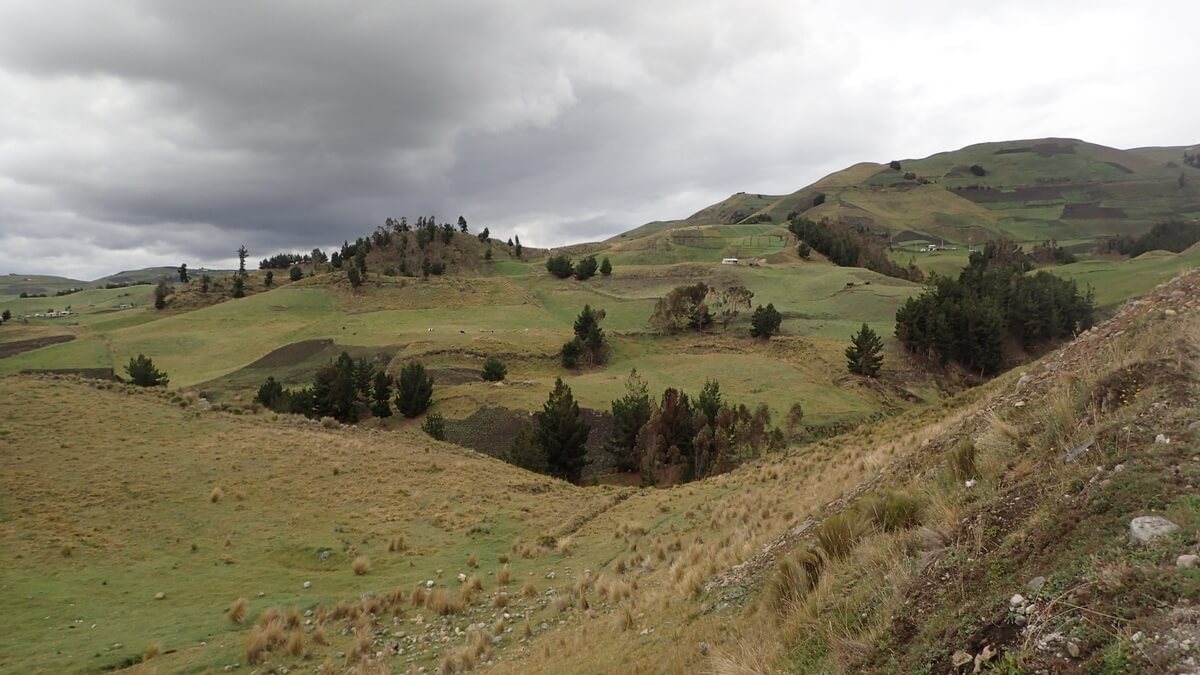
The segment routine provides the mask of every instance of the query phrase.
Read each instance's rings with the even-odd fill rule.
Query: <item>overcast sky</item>
[[[683,217],[738,190],[785,194],[856,161],[917,157],[985,141],[1063,135],[1119,147],[1200,143],[1199,1],[1108,1],[894,2],[525,0],[514,2],[355,0],[200,2],[193,0],[0,0],[0,272],[45,272],[85,278],[157,264],[230,265],[241,242],[256,259],[281,250],[306,250],[367,234],[389,216],[466,216],[472,228],[542,246],[605,238],[651,220]]]

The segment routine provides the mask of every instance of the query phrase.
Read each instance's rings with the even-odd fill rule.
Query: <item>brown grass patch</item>
[[[245,623],[247,610],[247,600],[243,597],[239,597],[231,604],[227,610],[227,615],[232,623],[239,624]]]
[[[359,576],[366,575],[370,570],[370,564],[369,559],[365,556],[357,556],[353,562],[352,567],[354,574]]]

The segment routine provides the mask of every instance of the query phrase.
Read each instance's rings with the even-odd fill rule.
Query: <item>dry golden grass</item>
[[[303,632],[297,630],[290,632],[286,645],[286,651],[293,656],[300,656],[305,653],[305,645]]]
[[[143,661],[149,661],[160,655],[163,651],[161,643],[157,642],[152,642],[144,650],[142,658]]]
[[[528,598],[535,597],[538,593],[536,585],[531,581],[526,581],[522,586],[521,593],[523,596]]]
[[[325,629],[323,625],[318,625],[312,632],[310,635],[311,640],[314,644],[323,646],[329,644]]]
[[[471,553],[468,559],[467,563],[469,567],[474,568],[478,568],[478,559],[475,553]]]
[[[223,490],[219,487],[214,487],[210,493],[209,499],[211,503],[216,503],[220,501],[224,495]]]
[[[506,563],[502,568],[497,571],[497,582],[499,585],[506,586],[509,584],[511,577],[511,570]]]
[[[369,559],[365,556],[357,556],[352,563],[352,568],[355,575],[359,576],[366,575],[370,570],[370,564]]]

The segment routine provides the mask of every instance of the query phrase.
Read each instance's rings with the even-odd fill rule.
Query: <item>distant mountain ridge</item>
[[[1049,239],[1077,243],[1115,234],[1139,234],[1163,219],[1200,219],[1200,167],[1185,163],[1183,155],[1196,152],[1196,146],[1149,147],[1121,150],[1074,139],[1046,138],[977,144],[919,159],[903,159],[886,163],[861,162],[824,177],[810,185],[783,196],[739,192],[682,220],[652,222],[607,240],[613,244],[681,228],[764,223],[784,224],[791,213],[814,219],[829,218],[879,231],[897,242],[950,242],[966,244],[1001,237],[1027,242]]]

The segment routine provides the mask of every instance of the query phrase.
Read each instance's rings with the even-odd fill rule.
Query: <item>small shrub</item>
[[[557,595],[551,603],[556,612],[563,612],[570,607],[571,601],[569,597],[565,595]]]
[[[210,502],[215,503],[219,502],[222,497],[224,493],[220,487],[214,487],[210,494]]]
[[[509,584],[511,576],[511,571],[506,563],[497,573],[497,582],[501,585],[505,586]]]
[[[332,417],[326,416],[320,419],[320,423],[323,428],[328,429],[334,429],[339,427],[340,423]]]
[[[852,512],[847,512],[828,516],[815,530],[815,536],[821,549],[829,559],[841,558],[850,552],[869,528],[867,521],[859,514]]]
[[[73,550],[73,546],[69,543],[64,543],[61,547],[60,552],[63,557],[71,557]]]
[[[370,570],[370,563],[367,557],[363,556],[357,556],[353,562],[352,566],[354,574],[360,576],[367,574]]]
[[[426,418],[421,427],[423,431],[433,438],[439,440],[445,440],[445,418],[440,414],[435,412],[429,414]]]
[[[305,652],[304,643],[303,632],[299,631],[293,631],[290,635],[287,642],[286,647],[287,652],[294,656],[300,656]]]
[[[501,609],[507,606],[508,602],[508,594],[500,592],[494,596],[492,606],[497,609]]]
[[[147,646],[143,654],[143,661],[148,661],[160,655],[162,651],[162,645],[158,642],[153,642]]]
[[[318,625],[311,634],[311,639],[314,644],[321,645],[328,645],[328,638],[326,634],[324,626]]]
[[[502,381],[506,378],[507,372],[506,366],[498,357],[490,356],[485,360],[481,374],[482,380],[493,382]]]
[[[948,452],[948,467],[955,480],[961,482],[978,477],[978,470],[976,462],[976,447],[973,441],[969,439],[964,439]]]
[[[537,593],[537,589],[535,585],[532,581],[526,581],[522,587],[522,595],[528,598],[536,597]]]

